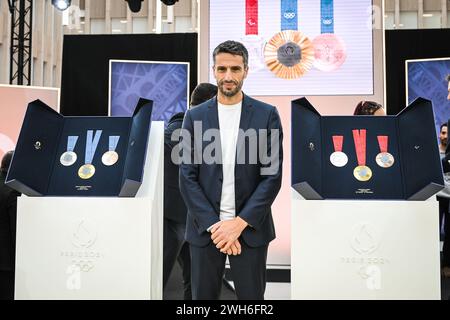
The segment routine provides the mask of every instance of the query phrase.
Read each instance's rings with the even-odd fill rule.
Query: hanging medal
[[[358,166],[355,168],[353,173],[355,178],[360,181],[366,181],[370,180],[372,176],[372,172],[370,168],[366,164],[366,129],[362,129],[360,130],[352,130],[357,158]]]
[[[110,136],[109,139],[109,151],[105,152],[102,157],[102,163],[107,166],[111,166],[115,164],[118,161],[119,157],[118,153],[115,150],[118,144],[120,137],[121,136]]]
[[[332,136],[334,148],[335,151],[330,155],[330,161],[334,166],[339,167],[343,167],[347,164],[348,160],[348,158],[346,154],[342,152],[343,142],[343,136]]]
[[[264,45],[264,39],[258,35],[258,0],[245,0],[245,36],[241,39],[248,51],[249,57],[249,61],[248,61],[250,72],[261,70],[265,67],[262,52]]]
[[[272,37],[266,45],[264,50],[265,62],[270,71],[274,73],[277,77],[285,79],[295,79],[301,77],[310,70],[313,64],[314,56],[314,51],[312,43],[305,35],[298,30],[298,7],[297,0],[281,0],[281,31]]]
[[[92,164],[93,159],[103,130],[97,130],[93,138],[93,130],[88,130],[87,132],[86,141],[85,164],[78,169],[78,174],[81,179],[88,179],[92,177],[95,173],[95,168]]]
[[[68,136],[67,147],[67,151],[66,151],[61,155],[60,159],[60,163],[64,166],[69,166],[73,165],[76,161],[77,160],[77,156],[75,152],[72,151],[74,150],[77,140],[78,140],[78,136]]]
[[[334,33],[334,0],[321,0],[321,35],[317,36],[313,41],[315,59],[314,61],[314,65],[318,70],[329,72],[337,69],[346,61],[346,51],[344,42]]]
[[[392,154],[388,153],[388,136],[377,136],[378,141],[380,149],[380,153],[376,156],[376,162],[380,167],[387,168],[391,167],[394,163],[395,160]]]

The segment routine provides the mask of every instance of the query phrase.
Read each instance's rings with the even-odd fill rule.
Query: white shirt
[[[242,106],[242,101],[234,105],[225,105],[218,103],[218,114],[220,133],[222,157],[223,175],[222,190],[220,206],[220,220],[229,220],[235,218],[236,214],[235,201],[235,167],[236,149]]]

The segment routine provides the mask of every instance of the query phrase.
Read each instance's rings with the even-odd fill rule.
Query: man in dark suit
[[[14,300],[14,281],[15,259],[16,226],[16,214],[17,198],[20,194],[14,190],[8,187],[4,184],[13,153],[12,151],[5,154],[1,162],[0,175],[0,300]]]
[[[164,145],[164,230],[163,253],[163,287],[165,288],[174,265],[177,260],[182,269],[184,292],[184,300],[192,300],[191,287],[191,270],[189,245],[185,240],[187,209],[180,194],[179,185],[179,168],[177,159],[172,159],[179,156],[176,152],[172,155],[172,151],[179,141],[179,129],[181,129],[184,116],[184,112],[180,112],[172,116],[165,130]],[[217,92],[217,86],[209,83],[200,83],[192,92],[190,104],[191,108],[208,100],[215,96]]]
[[[228,254],[235,289],[238,299],[264,299],[266,280],[266,265],[268,245],[276,237],[271,211],[271,206],[281,186],[282,170],[282,131],[281,122],[276,108],[245,95],[241,90],[248,71],[248,52],[240,42],[226,41],[218,46],[213,52],[214,74],[219,88],[217,98],[208,101],[187,112],[184,119],[182,136],[183,154],[180,170],[180,190],[188,209],[186,239],[190,243],[191,253],[191,280],[193,299],[219,299],[226,258]]]

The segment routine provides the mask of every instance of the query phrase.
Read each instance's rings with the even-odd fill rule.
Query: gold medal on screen
[[[303,33],[295,30],[286,30],[278,33],[269,40],[264,49],[265,62],[270,71],[274,73],[277,77],[285,79],[295,79],[301,77],[312,68],[314,60],[314,51],[312,43]]]

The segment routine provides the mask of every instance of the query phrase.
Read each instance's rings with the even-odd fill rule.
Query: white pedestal
[[[440,275],[438,205],[437,201],[362,201],[324,200],[320,201],[304,200],[293,190],[292,195],[292,254],[291,261],[292,299],[440,299]]]
[[[143,181],[136,198],[86,197],[19,197],[18,202],[15,299],[162,299],[163,201],[163,154],[164,122],[152,122]]]

